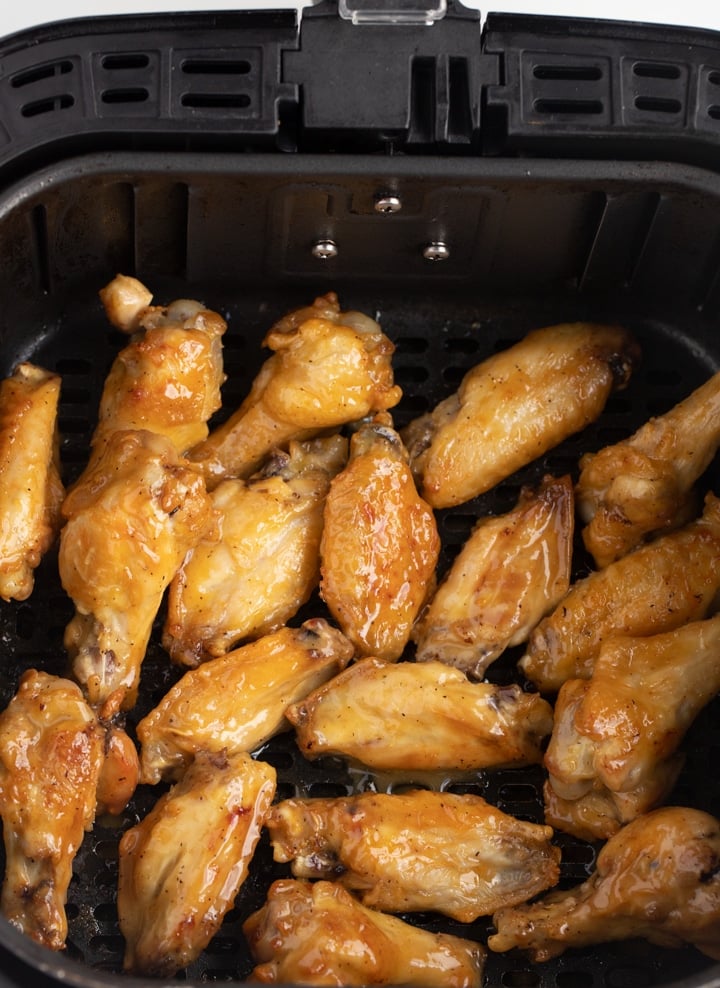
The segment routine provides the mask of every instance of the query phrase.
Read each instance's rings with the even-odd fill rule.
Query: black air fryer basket
[[[295,12],[123,17],[68,22],[10,37],[0,45],[0,369],[6,376],[20,359],[33,360],[63,375],[60,423],[65,480],[75,479],[84,464],[104,376],[123,341],[108,325],[96,294],[118,271],[138,276],[160,301],[196,296],[226,316],[224,413],[237,406],[264,357],[260,342],[275,318],[327,291],[337,290],[342,305],[376,316],[397,347],[393,366],[405,396],[394,416],[401,427],[455,389],[467,368],[538,326],[574,319],[622,322],[638,336],[644,358],[628,389],[612,397],[600,421],[473,503],[439,513],[445,568],[480,514],[512,508],[521,486],[549,472],[576,472],[579,455],[628,435],[650,416],[665,411],[720,368],[720,35],[600,21],[490,15],[482,32],[477,14],[455,5],[436,23],[351,23],[330,3],[306,10],[300,26]],[[69,941],[62,956],[43,950],[0,919],[0,987],[151,985],[121,974],[123,947],[115,906],[118,837],[150,808],[157,794],[142,786],[120,820],[99,820],[80,850],[68,899]],[[568,953],[541,966],[514,952],[488,957],[485,983],[493,988],[719,988],[720,967],[693,949],[668,950],[632,941]],[[38,570],[35,594],[26,602],[0,606],[0,699],[4,707],[28,667],[64,674],[63,631],[72,613],[51,552]],[[240,931],[244,918],[262,903],[269,881],[284,874],[264,838],[236,905],[203,956],[172,983],[242,982],[253,967]],[[259,753],[278,769],[278,797],[341,795],[377,784],[333,759],[304,762],[288,732]],[[671,801],[720,814],[720,700],[706,707],[684,742],[688,762]],[[454,791],[475,792],[522,819],[542,819],[542,770],[536,768],[478,773],[474,779],[441,783]],[[143,669],[140,701],[129,730],[177,678],[155,635]],[[593,867],[597,848],[561,835],[563,888],[583,882]],[[412,922],[486,940],[489,919],[466,927],[423,914]],[[489,677],[502,682],[516,678],[517,649],[490,667]],[[703,480],[720,494],[720,463]],[[314,599],[297,620],[321,611]],[[576,577],[588,566],[579,551]]]

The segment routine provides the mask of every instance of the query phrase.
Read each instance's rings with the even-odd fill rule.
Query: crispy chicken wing
[[[271,329],[263,343],[274,352],[264,363],[247,397],[233,414],[189,454],[204,472],[210,489],[227,477],[246,478],[258,469],[265,456],[273,449],[283,447],[292,439],[303,440],[394,406],[401,398],[401,389],[393,383],[391,360],[394,346],[375,321],[359,313],[341,313],[334,293],[329,293],[310,307],[288,316]]]
[[[286,879],[274,882],[270,887],[266,904],[245,921],[243,930],[257,964],[251,976],[254,981],[267,984],[340,985],[399,985],[423,988],[480,988],[486,953],[478,943],[448,934],[430,932],[413,926],[399,918],[363,907],[343,886],[327,881],[309,882]]]
[[[633,821],[607,842],[598,855],[595,874],[579,887],[550,893],[534,904],[502,909],[492,917],[497,930],[487,943],[493,951],[503,952],[516,947],[529,951],[533,961],[542,962],[563,953],[567,948],[641,937],[659,946],[672,947],[692,944],[715,960],[720,960],[720,826],[717,820],[705,812],[689,808],[673,807],[658,809]]]
[[[336,878],[346,888],[357,891],[364,905],[390,912],[435,910],[462,922],[470,922],[505,905],[522,902],[558,881],[560,851],[550,843],[552,828],[520,821],[498,810],[478,796],[419,790],[396,794],[368,793],[348,797],[284,800],[273,807],[267,820],[276,862],[291,862],[295,878]]]
[[[557,605],[569,588],[574,524],[573,489],[569,475],[557,479],[547,476],[536,491],[524,488],[517,505],[510,513],[480,519],[414,629],[412,636],[417,645],[416,656],[419,661],[438,660],[456,666],[475,678],[481,679],[488,666],[508,647],[524,642],[540,619]]]
[[[120,430],[147,430],[167,437],[180,455],[208,436],[208,420],[221,404],[220,388],[225,378],[223,370],[222,339],[227,324],[218,313],[208,310],[199,302],[184,299],[176,300],[166,307],[149,305],[152,295],[138,280],[119,275],[102,290],[100,295],[111,323],[124,332],[133,334],[130,342],[116,357],[105,381],[100,403],[97,425],[93,435],[91,465],[101,455],[110,436]]]
[[[58,951],[64,947],[67,934],[66,897],[72,874],[73,862],[87,830],[93,825],[96,809],[96,789],[103,762],[103,730],[76,683],[31,669],[22,676],[17,693],[0,717],[0,809],[6,853],[6,866],[1,903],[2,912],[10,922],[39,943]]]
[[[582,533],[585,546],[601,568],[624,555],[651,534],[671,529],[689,520],[688,514],[695,506],[693,486],[712,460],[720,444],[720,371],[665,415],[652,418],[627,440],[582,457],[577,492],[580,515],[587,524]]]
[[[352,437],[348,465],[332,482],[325,502],[324,525],[321,541],[321,594],[332,615],[361,655],[371,655],[391,661],[399,658],[408,642],[414,621],[434,584],[440,542],[434,513],[417,492],[404,447],[387,414],[362,424]]]
[[[64,492],[59,470],[59,450],[57,426],[57,414],[61,383],[59,376],[26,361],[18,365],[11,376],[0,383],[0,596],[5,600],[26,600],[34,587],[34,572],[43,556],[57,536],[61,523],[60,508]]]
[[[491,767],[538,763],[542,760],[542,742],[552,731],[553,715],[551,706],[537,694],[525,693],[518,685],[498,686],[487,683],[471,683],[462,672],[437,661],[389,663],[370,657],[356,663],[286,711],[288,719],[295,725],[299,748],[308,759],[329,755],[342,755],[378,771],[423,770],[475,770]]]
[[[139,722],[137,733],[141,746],[141,782],[154,783],[163,778],[177,778],[198,751],[253,751],[278,731],[289,728],[285,713],[289,704],[302,698],[345,666],[352,657],[353,647],[344,636],[322,619],[311,619],[298,628],[287,627],[188,671],[169,691],[157,707]]]
[[[125,730],[119,724],[111,722],[105,725],[104,752],[104,760],[97,787],[97,815],[108,813],[112,815],[119,815],[127,806],[135,792],[139,779],[139,756],[135,745]]]
[[[712,494],[707,494],[703,516],[680,530],[660,537],[574,584],[552,613],[540,622],[530,636],[526,653],[520,661],[521,671],[543,692],[555,692],[569,678],[589,678],[602,643],[616,635],[645,636],[671,630],[689,621],[699,620],[708,614],[720,589],[720,500]]]
[[[546,790],[546,819],[551,825],[590,840],[606,839],[628,821],[653,808],[669,794],[684,760],[676,754],[685,733],[701,709],[720,691],[720,615],[703,621],[691,622],[677,630],[643,638],[616,638],[605,643],[598,656],[590,680],[572,680],[562,685],[555,710],[555,728],[544,760],[550,776]],[[606,813],[597,813],[604,800]]]
[[[112,434],[100,458],[68,495],[62,507],[67,521],[61,534],[59,563],[62,585],[75,604],[76,612],[65,631],[65,643],[73,663],[73,672],[92,704],[117,706],[117,693],[124,708],[134,705],[142,660],[164,591],[188,552],[212,521],[212,507],[201,476],[177,455],[169,439],[146,431],[125,431]]]
[[[325,499],[331,479],[345,463],[348,442],[339,436],[300,443],[292,442],[288,453],[277,451],[259,474],[249,480],[227,479],[210,494],[218,523],[191,551],[170,586],[163,644],[174,661],[190,666],[223,654],[243,639],[254,639],[278,629],[296,614],[318,584],[320,564],[319,550]]]
[[[461,504],[484,492],[595,420],[601,413],[611,391],[626,385],[640,352],[630,334],[621,327],[572,322],[536,330],[515,345],[486,359],[466,374],[458,391],[438,404],[434,410],[411,423],[403,433],[422,495],[435,509]]]
[[[267,813],[275,793],[276,775],[274,768],[243,753],[198,753],[180,781],[162,797],[147,816],[123,835],[119,849],[118,918],[126,943],[124,969],[131,973],[170,977],[198,957],[218,930],[245,879]]]

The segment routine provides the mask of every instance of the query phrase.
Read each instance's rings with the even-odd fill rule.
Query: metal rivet
[[[426,260],[433,261],[442,261],[447,260],[450,256],[450,250],[447,244],[441,241],[435,241],[426,245],[423,250],[423,256]]]
[[[337,257],[339,251],[336,243],[329,239],[317,241],[312,248],[312,254],[316,259],[327,260]]]
[[[399,212],[402,208],[402,202],[398,195],[387,194],[376,197],[374,208],[376,212],[385,215],[393,214]]]

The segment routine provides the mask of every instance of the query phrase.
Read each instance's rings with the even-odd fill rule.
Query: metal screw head
[[[426,260],[433,261],[442,261],[447,260],[450,256],[450,250],[448,245],[441,241],[435,241],[426,245],[423,250],[423,256]]]
[[[316,259],[323,260],[328,260],[337,257],[339,252],[337,244],[333,241],[329,239],[324,239],[316,242],[312,248],[312,254]]]
[[[398,195],[391,194],[387,194],[376,197],[374,206],[375,211],[384,215],[389,215],[399,212],[402,208],[402,202]]]

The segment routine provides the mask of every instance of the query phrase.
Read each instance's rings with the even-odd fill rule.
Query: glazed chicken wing
[[[312,883],[287,879],[274,882],[269,890],[266,904],[244,922],[243,931],[258,965],[251,974],[253,981],[268,984],[339,985],[400,985],[421,988],[480,988],[486,952],[478,943],[448,934],[430,932],[413,926],[397,917],[369,909],[361,904],[339,884],[323,881]]]
[[[720,589],[720,500],[712,494],[707,494],[703,516],[679,530],[660,537],[574,584],[552,613],[540,622],[530,636],[526,653],[520,661],[521,671],[543,692],[555,692],[568,679],[589,677],[602,644],[609,638],[617,635],[644,636],[671,630],[708,615]]]
[[[218,313],[208,310],[199,302],[180,298],[166,307],[149,305],[152,295],[137,279],[119,275],[102,290],[100,295],[111,323],[124,332],[133,334],[130,342],[116,357],[105,381],[100,403],[97,425],[93,435],[91,465],[101,455],[110,436],[116,431],[147,430],[164,436],[170,440],[178,454],[183,454],[208,436],[208,420],[221,404],[220,388],[224,380],[222,352],[222,338],[227,325]]]
[[[325,499],[331,479],[345,463],[347,441],[338,436],[301,443],[292,442],[288,453],[277,451],[259,474],[247,482],[239,479],[224,480],[211,494],[217,524],[189,554],[170,586],[163,644],[174,661],[189,666],[223,654],[243,639],[255,639],[278,629],[296,614],[318,583],[320,563],[319,551]]]
[[[0,809],[6,853],[6,867],[0,906],[6,918],[32,939],[57,951],[64,948],[67,934],[66,899],[74,860],[86,832],[93,825],[96,809],[96,789],[103,762],[103,730],[76,683],[32,669],[23,675],[17,693],[0,717]]]
[[[665,415],[652,418],[628,439],[583,457],[580,462],[581,471],[577,488],[578,507],[586,526],[583,531],[583,541],[598,566],[602,567],[624,555],[651,534],[671,529],[689,520],[688,514],[694,507],[693,486],[712,460],[720,444],[720,371]]]
[[[271,329],[263,343],[274,352],[263,365],[248,395],[238,409],[204,441],[191,451],[190,456],[204,472],[209,489],[227,477],[246,478],[257,470],[268,453],[287,444],[292,439],[303,440],[396,405],[401,396],[401,389],[394,384],[391,360],[394,346],[375,321],[359,313],[340,313],[335,294],[329,293],[312,307],[301,310],[297,317],[290,315]]]
[[[278,731],[289,728],[284,714],[291,703],[300,699],[342,669],[353,656],[352,646],[344,636],[322,619],[311,619],[298,628],[287,627],[188,671],[169,691],[157,707],[139,722],[137,733],[141,746],[141,781],[148,783],[177,778],[198,751],[220,752],[253,751]]]
[[[64,492],[59,470],[59,449],[57,427],[57,414],[61,382],[59,376],[26,361],[18,365],[11,376],[0,383],[0,596],[5,600],[26,600],[34,587],[34,572],[43,556],[57,536],[61,524],[60,508]]]
[[[409,662],[389,663],[370,657],[355,663],[312,694],[289,708],[286,716],[295,725],[299,748],[308,759],[337,754],[379,771],[451,770],[467,771],[493,767],[539,763],[542,759],[542,742],[552,731],[553,715],[551,706],[537,694],[525,693],[518,685],[498,686],[487,683],[471,683],[463,673],[440,662],[413,663]]]
[[[59,561],[62,584],[77,609],[65,632],[65,643],[72,661],[73,672],[92,704],[131,707],[135,701],[141,665],[164,591],[190,549],[212,522],[212,507],[201,476],[178,456],[168,438],[144,431],[114,432],[97,462],[67,496],[62,508],[67,521],[61,535]]]
[[[599,653],[590,680],[571,680],[561,687],[555,711],[555,728],[544,760],[548,771],[546,821],[553,826],[590,840],[607,839],[629,820],[653,808],[669,793],[683,763],[676,753],[685,733],[701,709],[720,691],[720,616],[691,623],[673,631],[644,638],[618,638],[607,641]],[[603,798],[607,813],[597,814]]]
[[[542,962],[561,954],[568,948],[642,937],[659,946],[678,947],[690,943],[715,960],[720,960],[720,825],[710,814],[694,809],[671,807],[658,809],[633,821],[607,842],[598,855],[595,873],[579,887],[550,893],[534,904],[502,909],[492,917],[497,931],[487,942],[492,951],[503,952],[517,947],[528,951],[535,962]]]
[[[551,844],[552,828],[519,821],[493,807],[478,796],[419,790],[395,794],[367,792],[349,797],[284,800],[273,807],[267,820],[276,862],[291,862],[295,878],[336,879],[347,889],[357,891],[364,905],[389,912],[436,911],[462,922],[470,922],[505,905],[522,902],[558,881],[560,851]]]
[[[515,508],[505,515],[483,517],[476,525],[414,629],[412,636],[417,645],[416,656],[419,661],[438,660],[456,666],[474,678],[481,679],[487,668],[506,648],[524,642],[540,619],[557,605],[569,588],[574,524],[573,490],[569,476],[557,479],[546,476],[537,491],[524,489]]]
[[[612,390],[625,386],[640,354],[637,345],[624,328],[586,323],[573,323],[547,327],[532,332],[515,345],[486,359],[466,374],[458,391],[438,404],[434,410],[411,423],[403,433],[422,495],[435,509],[460,504],[484,492],[598,418]]]
[[[325,502],[324,525],[321,541],[321,594],[332,615],[361,655],[371,655],[390,661],[399,658],[408,642],[414,621],[434,584],[440,541],[433,511],[417,493],[403,443],[386,415],[361,425],[352,437],[348,465],[332,482]]]
[[[245,753],[213,754],[199,752],[181,780],[162,797],[147,816],[123,835],[119,849],[118,918],[126,943],[124,969],[131,973],[170,977],[197,958],[218,930],[245,879],[267,813],[275,793],[276,773],[270,765],[255,760]]]

